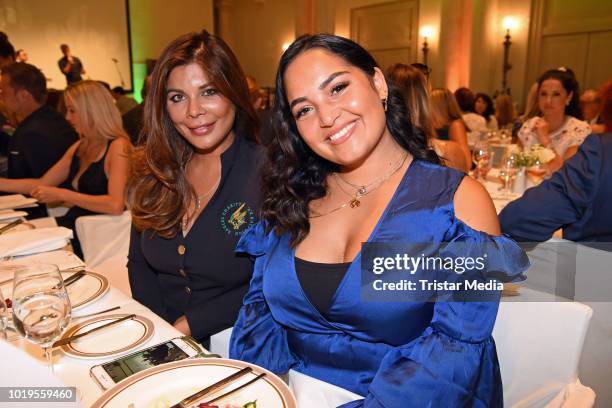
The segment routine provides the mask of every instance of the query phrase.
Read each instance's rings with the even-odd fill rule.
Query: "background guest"
[[[117,87],[112,88],[111,93],[115,101],[117,107],[122,115],[126,113],[138,105],[138,102],[133,98],[127,95],[124,89],[119,86],[115,86]]]
[[[509,203],[499,215],[502,231],[519,241],[538,242],[549,240],[557,229],[563,228],[563,239],[580,242],[612,242],[612,218],[610,214],[609,204],[612,200],[612,125],[612,80],[603,86],[600,91],[602,119],[607,133],[590,135],[583,142],[574,156],[567,160],[558,172],[538,186],[527,190],[522,197]]]
[[[103,86],[94,81],[82,81],[68,87],[64,94],[67,112],[65,116],[80,135],[80,140],[73,144],[57,162],[41,178],[0,179],[0,191],[20,193],[29,193],[42,203],[65,203],[72,206],[65,216],[56,219],[59,225],[74,229],[75,220],[80,216],[99,213],[112,214],[121,214],[125,207],[125,193],[129,169],[129,158],[130,144],[127,135],[121,126],[120,116],[111,96]],[[81,253],[77,235],[72,244],[78,256]],[[57,187],[65,182],[69,182],[69,188]]]
[[[509,94],[499,94],[495,100],[495,115],[498,125],[499,129],[512,129],[514,123],[516,119],[516,112],[512,98]]]
[[[260,141],[264,146],[268,145],[273,135],[272,120],[270,108],[266,106],[262,90],[254,77],[246,74],[246,78],[249,90],[251,101],[260,121],[261,128],[259,136]]]
[[[462,118],[461,112],[454,96],[448,89],[440,88],[432,89],[431,96],[432,115],[433,123],[438,139],[443,140],[449,140],[458,144],[462,151],[465,159],[465,163],[472,163],[471,155],[468,143],[467,130]]]
[[[28,62],[28,55],[26,51],[22,49],[20,49],[16,51],[15,56],[15,62],[24,62],[24,63]]]
[[[518,139],[518,133],[522,126],[527,120],[537,116],[541,114],[538,104],[538,92],[539,86],[537,82],[533,83],[528,92],[525,103],[525,107],[522,114],[518,116],[514,123],[512,131],[513,141]]]
[[[143,127],[144,106],[151,82],[151,77],[149,74],[145,79],[145,80],[141,89],[141,94],[142,102],[134,107],[123,115],[122,118],[124,128],[128,134],[133,145],[136,146],[144,142],[144,140],[139,139],[143,136],[141,132]]]
[[[13,45],[9,42],[8,37],[4,36],[5,37],[0,37],[0,70],[5,67],[15,62],[15,51]]]
[[[522,126],[518,134],[519,139],[524,148],[528,149],[535,144],[539,144],[545,147],[550,147],[555,153],[555,158],[547,165],[552,172],[559,169],[565,160],[574,155],[582,142],[591,131],[590,126],[585,122],[578,119],[581,115],[579,104],[579,87],[573,72],[565,68],[560,68],[544,72],[538,80],[538,106],[541,116],[537,116],[527,120]]]
[[[446,165],[464,172],[469,172],[469,165],[465,160],[464,154],[458,143],[448,140],[446,141],[437,139],[431,115],[431,105],[428,90],[427,80],[420,70],[413,66],[397,63],[388,68],[386,75],[399,89],[407,105],[407,110],[410,116],[411,123],[426,135],[430,144]]]
[[[145,144],[137,151],[130,189],[132,221],[128,268],[132,296],[182,331],[207,344],[209,336],[233,325],[251,277],[252,267],[248,259],[235,256],[234,249],[241,234],[253,224],[260,205],[260,187],[257,177],[262,151],[256,143],[258,123],[256,114],[250,101],[246,80],[237,59],[224,41],[204,31],[184,35],[171,42],[162,53],[153,71],[150,89],[145,102],[144,134]]]
[[[77,133],[69,123],[56,111],[44,103],[46,96],[46,79],[39,69],[32,65],[24,63],[15,63],[2,70],[0,81],[0,98],[3,104],[9,111],[17,116],[19,124],[11,138],[8,147],[8,177],[12,179],[41,179],[51,167],[63,157],[66,152],[79,138]],[[45,205],[38,208],[28,210],[31,217],[47,216]],[[23,192],[30,193],[27,187]]]
[[[70,85],[81,80],[82,80],[82,75],[85,75],[86,73],[82,63],[78,57],[72,55],[70,48],[67,44],[62,44],[60,48],[62,52],[63,56],[58,62],[58,66],[61,71],[66,77],[67,85]]]
[[[477,93],[475,97],[475,101],[474,105],[475,113],[479,114],[485,119],[486,123],[487,129],[491,131],[497,131],[499,128],[492,99],[486,94],[482,93]]]
[[[461,112],[461,117],[467,129],[468,145],[472,146],[479,140],[481,136],[486,135],[487,131],[487,127],[485,118],[475,112],[475,97],[473,92],[469,89],[465,87],[462,87],[457,89],[454,93],[455,98]]]
[[[601,100],[598,92],[592,89],[587,89],[580,97],[580,106],[583,119],[589,124],[595,133],[602,133],[604,130],[603,119],[600,114],[601,108]]]

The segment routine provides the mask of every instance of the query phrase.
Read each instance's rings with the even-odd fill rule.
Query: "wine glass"
[[[38,344],[43,348],[49,368],[53,372],[53,365],[50,347],[58,339],[69,324],[71,316],[71,304],[60,273],[57,266],[48,264],[32,264],[16,269],[14,275],[12,305],[14,324],[19,333],[32,343]]]
[[[7,314],[7,307],[4,296],[3,297],[2,292],[0,289],[0,340],[6,340],[7,337],[6,332],[8,323]]]
[[[474,178],[478,180],[479,178],[486,179],[486,175],[490,169],[491,155],[491,151],[488,143],[482,141],[477,143],[474,147],[472,154],[472,158],[475,165]]]
[[[502,159],[501,167],[499,173],[499,177],[503,184],[504,199],[508,199],[510,191],[510,186],[516,175],[518,168],[516,160],[516,156],[513,154],[509,154]]]
[[[536,186],[540,184],[546,176],[547,170],[546,166],[536,159],[533,165],[527,168],[526,171],[527,175],[529,176],[531,180]]]

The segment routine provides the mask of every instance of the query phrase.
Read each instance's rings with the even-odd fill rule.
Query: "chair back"
[[[504,391],[504,405],[510,407],[526,407],[543,406],[563,390],[567,384],[578,382],[578,365],[592,312],[591,308],[578,302],[502,302],[493,332],[500,364]]]

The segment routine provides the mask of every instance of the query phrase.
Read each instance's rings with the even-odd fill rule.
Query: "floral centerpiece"
[[[548,148],[538,144],[534,144],[529,150],[521,151],[517,144],[509,147],[509,153],[515,155],[517,167],[522,168],[531,167],[537,165],[542,165],[547,163],[554,159],[555,155],[554,151]]]

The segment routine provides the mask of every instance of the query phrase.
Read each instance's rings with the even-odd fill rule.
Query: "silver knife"
[[[0,228],[0,234],[1,234],[15,227],[24,222],[23,219],[20,218],[9,223]]]
[[[133,319],[137,315],[131,314],[112,321],[108,323],[94,328],[85,332],[76,335],[61,339],[52,344],[52,348],[53,348],[68,344],[77,339],[92,333],[111,326],[119,323],[124,321]]]
[[[245,367],[239,371],[229,376],[224,378],[217,382],[185,398],[178,403],[172,406],[171,408],[186,408],[207,395],[213,392],[223,388],[239,379],[241,377],[251,372],[253,368],[249,367]]]

